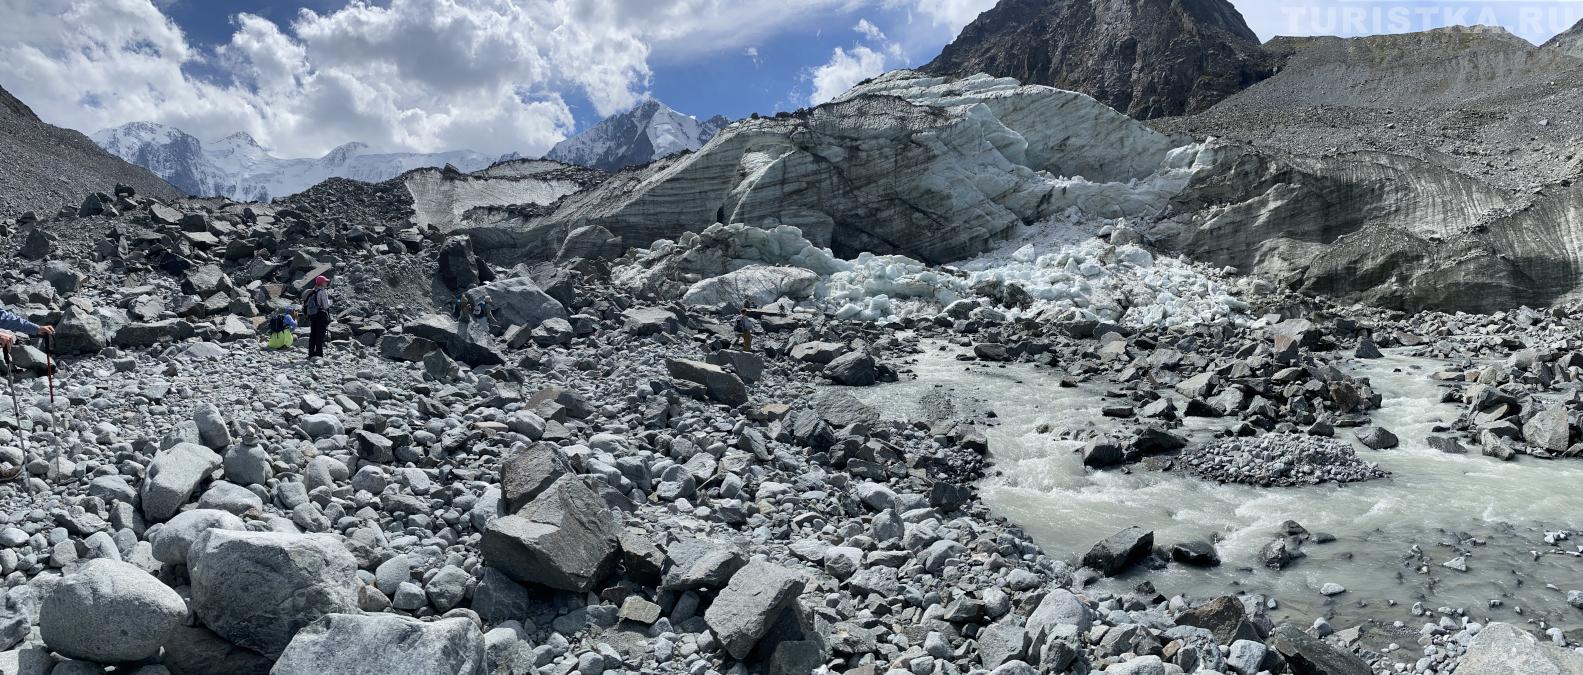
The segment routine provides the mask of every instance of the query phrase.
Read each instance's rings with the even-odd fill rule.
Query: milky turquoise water
[[[1353,485],[1271,489],[1210,483],[1180,472],[1084,470],[1075,451],[1083,444],[1036,431],[1043,423],[1060,428],[1116,428],[1116,421],[1101,417],[1102,387],[1059,388],[1059,371],[1027,364],[966,364],[953,358],[963,348],[930,349],[906,365],[918,378],[850,392],[889,415],[904,418],[923,416],[918,401],[927,395],[952,397],[959,411],[997,413],[988,429],[995,472],[979,486],[992,510],[1027,530],[1052,556],[1074,561],[1095,542],[1129,525],[1153,529],[1158,544],[1217,537],[1222,566],[1208,571],[1172,565],[1168,570],[1130,575],[1111,584],[1125,590],[1146,577],[1163,593],[1204,597],[1241,591],[1275,595],[1284,617],[1306,624],[1323,615],[1339,628],[1369,619],[1415,621],[1407,610],[1413,603],[1465,608],[1476,618],[1521,622],[1541,618],[1568,629],[1583,626],[1583,612],[1565,604],[1565,591],[1583,589],[1583,557],[1530,553],[1554,549],[1542,542],[1545,529],[1583,529],[1583,461],[1520,459],[1504,463],[1478,454],[1446,455],[1423,443],[1433,426],[1456,419],[1458,407],[1439,403],[1442,389],[1427,377],[1440,363],[1395,354],[1354,367],[1354,375],[1368,377],[1385,400],[1374,421],[1400,436],[1401,447],[1377,452],[1358,445],[1359,454],[1392,472],[1392,478]],[[1259,566],[1258,551],[1287,519],[1338,538],[1334,543],[1306,545],[1307,558],[1278,573]],[[1489,542],[1470,549],[1467,574],[1439,566],[1462,552],[1445,545],[1461,532]],[[1415,543],[1428,555],[1430,573],[1420,574],[1421,563],[1404,561]],[[1349,591],[1333,598],[1319,596],[1318,587],[1333,581]],[[1559,545],[1574,554],[1583,544],[1582,535]]]

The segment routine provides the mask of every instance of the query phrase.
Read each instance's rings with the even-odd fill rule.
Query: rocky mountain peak
[[[1229,0],[1003,0],[979,16],[923,70],[936,74],[964,76],[980,72],[1082,92],[1138,119],[1196,113],[1272,74],[1276,63]]]
[[[1583,58],[1583,20],[1569,29],[1559,34],[1544,44],[1542,48],[1556,50],[1574,57]]]
[[[718,115],[702,122],[693,117],[677,111],[658,100],[649,98],[627,112],[611,116],[590,128],[559,143],[545,155],[546,159],[611,171],[630,166],[645,164],[675,153],[697,149],[730,123],[729,119]]]

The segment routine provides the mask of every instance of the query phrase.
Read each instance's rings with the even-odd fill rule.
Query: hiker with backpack
[[[307,317],[310,328],[308,355],[309,360],[323,356],[330,319],[329,311],[334,303],[328,291],[330,280],[322,275],[314,278],[313,287],[308,293],[304,301],[303,314]]]
[[[750,302],[744,301],[741,312],[734,321],[734,329],[741,341],[743,352],[752,352],[752,339],[756,322],[748,315],[751,308]]]
[[[295,310],[286,309],[279,312],[270,319],[267,331],[269,338],[266,348],[274,350],[284,350],[293,346],[295,339],[294,331],[298,325]]]

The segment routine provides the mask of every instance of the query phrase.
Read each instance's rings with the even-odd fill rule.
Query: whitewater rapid
[[[1428,377],[1441,363],[1395,354],[1349,367],[1354,376],[1368,377],[1385,399],[1373,419],[1403,440],[1399,448],[1376,452],[1357,444],[1359,454],[1393,473],[1391,478],[1353,485],[1271,489],[1206,482],[1182,472],[1084,470],[1077,452],[1083,441],[1057,439],[1061,429],[1120,429],[1119,422],[1101,416],[1104,390],[1098,385],[1059,388],[1060,371],[1028,364],[965,363],[954,358],[965,348],[927,340],[925,352],[906,364],[916,379],[850,392],[891,417],[922,418],[920,399],[950,397],[959,416],[987,421],[994,470],[980,487],[991,508],[1032,535],[1052,556],[1074,562],[1096,541],[1134,524],[1154,531],[1157,545],[1216,538],[1222,566],[1206,570],[1174,565],[1162,571],[1137,570],[1105,584],[1123,592],[1147,578],[1163,593],[1203,598],[1226,593],[1263,593],[1280,599],[1277,615],[1306,625],[1322,615],[1339,629],[1369,620],[1402,621],[1416,630],[1410,606],[1465,608],[1471,618],[1522,623],[1539,618],[1566,629],[1583,626],[1583,613],[1566,604],[1566,591],[1583,588],[1579,538],[1557,544],[1572,555],[1530,553],[1554,549],[1542,542],[1546,530],[1577,529],[1583,522],[1583,461],[1521,459],[1506,463],[1478,454],[1448,455],[1429,448],[1424,441],[1436,425],[1454,421],[1459,409],[1439,402],[1443,390]],[[1258,551],[1288,519],[1337,538],[1331,543],[1305,545],[1306,558],[1279,572],[1260,567]],[[1206,438],[1217,421],[1189,420],[1198,440]],[[1340,583],[1348,592],[1327,599],[1317,591],[1323,583]],[[1467,573],[1441,567],[1441,563],[1467,553]],[[1429,574],[1419,573],[1423,562],[1409,557],[1415,543],[1428,558]],[[1457,542],[1470,536],[1487,542],[1470,547]],[[1352,440],[1350,430],[1340,429],[1337,436]]]

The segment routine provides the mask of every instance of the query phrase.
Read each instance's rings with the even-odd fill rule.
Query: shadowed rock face
[[[965,75],[982,72],[1085,93],[1138,119],[1196,113],[1272,74],[1274,62],[1237,10],[1227,0],[1004,0],[978,17],[923,70],[936,74]]]
[[[1411,158],[1377,153],[1356,153],[1332,158],[1291,158],[1238,146],[1219,147],[1215,169],[1197,174],[1193,183],[1178,197],[1177,206],[1193,215],[1160,226],[1152,233],[1164,244],[1194,257],[1269,277],[1308,292],[1406,310],[1437,309],[1488,312],[1524,305],[1544,305],[1576,293],[1583,284],[1583,188],[1558,186],[1531,202],[1458,173]]]
[[[105,152],[81,133],[43,123],[29,107],[0,88],[0,157],[6,158],[0,164],[0,217],[9,217],[31,210],[46,214],[64,206],[76,207],[89,192],[111,192],[117,184],[129,184],[141,195],[165,199],[181,198],[182,193],[152,173]]]

